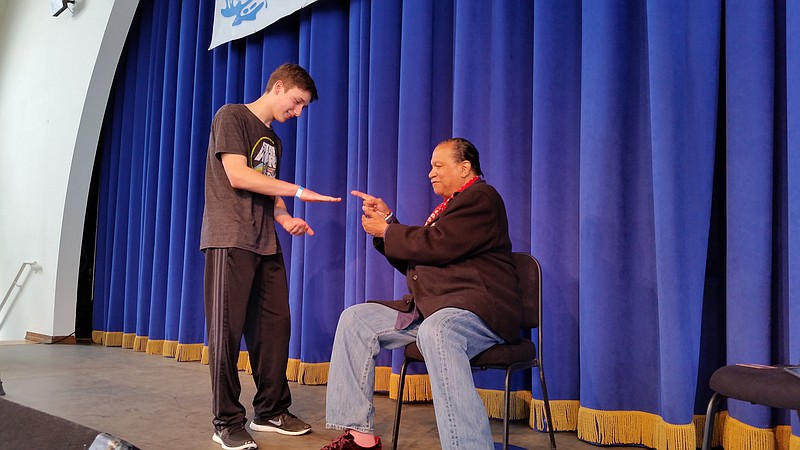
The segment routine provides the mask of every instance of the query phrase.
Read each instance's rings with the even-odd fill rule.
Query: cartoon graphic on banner
[[[268,2],[264,0],[216,0],[211,43],[208,50],[210,50],[220,45],[249,35],[259,31],[280,19],[316,1],[317,0],[272,0]]]

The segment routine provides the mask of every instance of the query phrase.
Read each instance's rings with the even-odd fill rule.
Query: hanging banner
[[[280,19],[316,1],[315,0],[216,0],[212,36],[209,50],[227,42],[244,37],[259,31]]]

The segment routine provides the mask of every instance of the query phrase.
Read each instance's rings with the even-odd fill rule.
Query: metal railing
[[[30,268],[29,272],[38,272],[43,268],[35,261],[31,261],[27,262],[23,262],[3,299],[0,303],[0,314],[15,288],[21,288],[24,284],[28,277],[26,276],[20,281],[26,267]],[[5,321],[5,317],[4,315],[1,321],[0,319],[0,329],[2,326]]]

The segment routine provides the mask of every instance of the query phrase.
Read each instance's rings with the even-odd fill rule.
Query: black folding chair
[[[720,409],[724,399],[730,398],[774,408],[795,410],[800,412],[800,379],[785,371],[782,366],[774,366],[742,365],[737,364],[724,366],[718,369],[712,374],[709,385],[714,392],[709,402],[707,410],[702,449],[710,450],[713,436],[715,418]]]
[[[524,338],[514,344],[498,344],[475,356],[470,362],[472,367],[477,370],[496,369],[505,370],[504,409],[503,425],[504,429],[503,450],[508,449],[510,404],[510,383],[512,371],[538,367],[551,450],[556,450],[556,444],[550,407],[541,357],[542,339],[541,319],[542,315],[541,302],[541,266],[533,256],[525,253],[515,252],[513,256],[516,268],[519,275],[522,298],[522,328],[527,334],[532,328],[537,328],[539,348],[538,355],[536,346],[530,339]],[[405,347],[404,354],[405,358],[400,370],[398,397],[393,428],[392,449],[397,449],[404,386],[407,367],[412,362],[424,362],[424,359],[415,342]]]

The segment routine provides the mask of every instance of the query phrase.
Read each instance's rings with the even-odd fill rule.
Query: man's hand
[[[363,200],[362,209],[364,213],[362,216],[362,226],[366,233],[379,238],[383,238],[388,227],[386,220],[391,211],[382,199],[373,196],[356,190],[352,190],[351,194],[360,198]]]
[[[361,222],[362,222],[362,226],[365,232],[375,237],[382,238],[385,236],[385,232],[389,225],[384,219],[376,214],[371,215],[373,216],[362,215]]]
[[[362,199],[363,200],[362,209],[365,215],[370,216],[377,215],[383,219],[387,217],[391,211],[382,199],[373,196],[356,190],[352,190],[351,194]]]
[[[299,236],[307,233],[310,237],[314,235],[314,231],[303,219],[299,218],[288,218],[280,222],[281,226],[289,233],[294,236]]]

